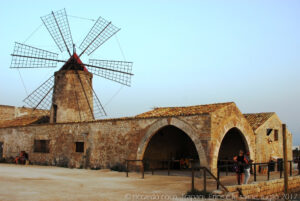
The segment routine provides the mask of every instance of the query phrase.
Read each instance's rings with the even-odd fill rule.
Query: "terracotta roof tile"
[[[8,120],[4,120],[0,121],[0,128],[10,127],[17,126],[23,126],[27,125],[34,124],[48,123],[49,121],[49,116],[38,116],[26,115],[14,119]]]
[[[248,121],[250,125],[254,131],[267,121],[271,116],[275,114],[274,112],[269,112],[271,113],[256,113],[248,114],[244,114],[245,117]]]
[[[215,111],[223,107],[224,107],[234,103],[233,102],[230,102],[226,103],[221,103],[202,105],[191,106],[181,107],[164,107],[156,108],[150,111],[137,115],[136,117],[140,118],[153,117],[157,117],[176,116],[195,115],[199,114],[210,113]]]

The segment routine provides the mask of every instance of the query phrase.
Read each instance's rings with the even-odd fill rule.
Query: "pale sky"
[[[10,69],[11,55],[15,41],[59,53],[58,49],[46,29],[42,24],[40,17],[65,7],[68,15],[74,42],[79,46],[94,22],[86,19],[96,19],[100,16],[108,20],[121,29],[117,37],[113,37],[97,50],[90,58],[100,59],[125,60],[134,62],[133,69],[132,87],[125,87],[99,77],[94,77],[94,87],[109,117],[132,116],[160,106],[185,106],[234,101],[243,113],[268,112],[276,112],[282,121],[287,124],[288,128],[293,134],[293,145],[300,145],[300,127],[298,114],[300,110],[300,89],[299,85],[300,63],[300,1],[253,0],[245,1],[238,0],[234,1],[167,0],[139,1],[130,0],[126,1],[74,0],[67,1],[59,0],[46,0],[42,1],[26,0],[12,0],[8,1],[0,0],[0,49],[1,61],[0,88],[0,104],[5,105],[24,106],[22,100],[58,69],[24,69],[20,70]],[[60,58],[68,59],[65,53],[60,54]],[[20,73],[24,81],[25,89],[22,83]],[[87,62],[87,58],[82,58],[83,62]],[[121,54],[123,50],[125,57]]]

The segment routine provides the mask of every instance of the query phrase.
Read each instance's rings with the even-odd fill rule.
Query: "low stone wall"
[[[256,197],[261,197],[271,195],[278,195],[283,194],[284,190],[284,180],[282,177],[281,179],[277,179],[268,181],[255,182],[250,184],[242,185],[227,186],[227,189],[232,193],[236,194],[237,197],[239,193],[238,194],[237,188],[240,188],[242,193],[245,197],[249,196]],[[289,192],[294,192],[299,190],[300,188],[300,176],[294,176],[288,178],[288,182]]]

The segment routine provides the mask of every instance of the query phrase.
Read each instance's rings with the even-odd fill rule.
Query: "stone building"
[[[272,160],[276,161],[279,158],[283,158],[283,151],[282,123],[276,113],[272,112],[273,113],[266,113],[246,114],[244,115],[248,121],[252,128],[255,134],[256,138],[256,162],[266,162]],[[292,137],[291,133],[287,130],[288,158],[290,160],[292,160]]]
[[[173,159],[188,158],[199,160],[199,165],[207,167],[216,173],[218,161],[231,159],[241,149],[250,152],[252,159],[256,162],[267,162],[272,157],[282,157],[282,146],[281,121],[275,113],[252,114],[243,115],[234,102],[184,107],[175,107],[157,108],[148,112],[132,117],[99,120],[80,122],[46,123],[41,116],[36,115],[36,119],[30,119],[29,115],[13,116],[19,108],[0,106],[1,114],[7,113],[7,118],[0,121],[0,141],[3,145],[2,158],[16,157],[21,150],[29,153],[31,163],[81,168],[109,168],[117,164],[124,164],[125,159],[143,159],[160,161]],[[287,131],[289,159],[292,158],[292,134]],[[152,163],[147,165],[158,166],[159,164]]]

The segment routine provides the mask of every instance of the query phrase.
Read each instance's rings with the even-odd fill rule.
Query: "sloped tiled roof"
[[[14,119],[8,120],[4,120],[0,121],[0,128],[11,127],[18,126],[22,126],[34,124],[49,123],[49,116],[38,116],[26,115]]]
[[[254,131],[267,121],[271,116],[275,114],[274,112],[269,112],[271,113],[258,113],[244,114],[245,117],[248,121],[250,125]]]
[[[155,117],[177,116],[195,115],[200,114],[210,113],[215,111],[223,107],[224,107],[234,103],[233,102],[230,102],[226,103],[221,103],[202,105],[191,106],[181,107],[164,107],[156,108],[150,111],[137,115],[136,117],[140,118]]]

